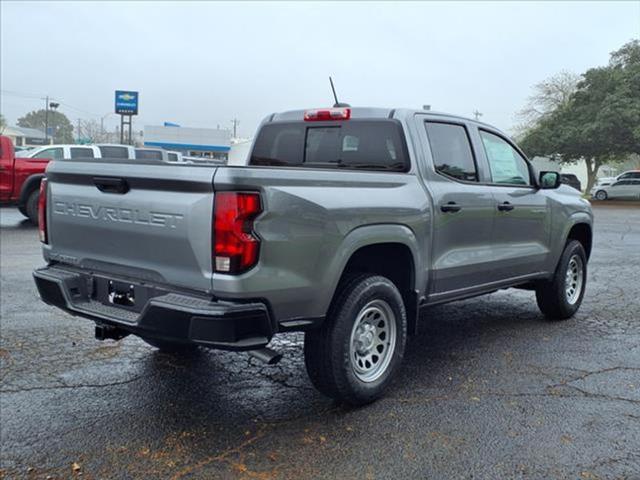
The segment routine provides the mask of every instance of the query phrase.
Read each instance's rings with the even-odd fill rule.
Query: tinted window
[[[478,177],[473,155],[466,130],[464,126],[443,123],[427,122],[425,124],[435,168],[438,172],[453,178],[466,181],[478,181]]]
[[[491,172],[492,182],[501,184],[530,185],[530,176],[528,166],[524,158],[505,140],[498,136],[485,131],[480,131],[480,135],[482,140]]]
[[[625,173],[619,176],[619,179],[633,179],[637,178],[640,179],[640,172],[627,172],[629,173]]]
[[[160,151],[154,150],[136,149],[136,159],[145,159],[158,160],[162,160],[162,152]]]
[[[403,171],[408,170],[408,160],[400,125],[394,121],[355,120],[355,121],[314,124],[293,123],[287,124],[269,124],[264,126],[258,136],[249,162],[253,165],[296,165],[301,166]]]
[[[99,146],[102,158],[111,158],[128,159],[128,150],[126,147],[112,146]]]
[[[70,150],[70,155],[72,159],[83,158],[94,158],[94,153],[92,149],[90,148],[71,147]]]
[[[48,159],[54,160],[63,158],[63,148],[50,148],[42,151],[34,155],[33,158]]]
[[[285,166],[290,165],[298,165],[302,164],[303,158],[303,151],[305,139],[305,126],[302,124],[268,124],[262,127],[258,135],[251,157],[250,164],[255,165]]]
[[[175,153],[169,153],[168,156],[168,160],[173,162],[177,162],[178,160],[178,155]]]

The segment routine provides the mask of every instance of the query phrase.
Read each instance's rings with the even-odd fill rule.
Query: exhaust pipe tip
[[[265,347],[265,348],[254,350],[248,351],[249,355],[259,360],[268,365],[275,365],[283,358],[282,354],[272,349]]]

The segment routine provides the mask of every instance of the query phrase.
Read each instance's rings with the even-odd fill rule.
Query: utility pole
[[[483,114],[476,109],[476,110],[472,112],[474,116],[476,121],[480,120],[479,119]]]
[[[239,124],[239,120],[235,119],[231,120],[231,121],[233,125],[233,137],[236,138],[237,138],[237,127]]]
[[[45,101],[45,140],[46,144],[49,144],[48,139],[49,141],[48,132],[48,120],[49,102],[49,98],[50,97],[46,96]]]

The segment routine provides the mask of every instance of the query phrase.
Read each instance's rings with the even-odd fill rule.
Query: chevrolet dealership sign
[[[130,91],[115,91],[115,113],[123,115],[138,115],[138,92]]]

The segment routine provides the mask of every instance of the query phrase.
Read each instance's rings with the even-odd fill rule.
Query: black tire
[[[566,244],[552,279],[539,285],[536,291],[537,304],[544,315],[550,320],[564,320],[573,316],[580,307],[585,292],[587,277],[587,260],[585,251],[581,243],[575,240],[570,240]],[[580,285],[573,288],[577,295],[570,297],[570,286],[568,278],[568,271],[570,262],[576,258],[576,264],[581,263],[578,269],[582,269]],[[572,274],[573,282],[577,278],[577,274]]]
[[[360,274],[341,282],[326,319],[321,328],[306,333],[304,347],[305,363],[308,374],[314,386],[322,393],[339,401],[354,405],[362,405],[374,401],[380,397],[391,382],[403,359],[407,333],[407,321],[405,308],[401,294],[390,280],[382,276],[366,274]],[[378,368],[377,377],[364,381],[360,378],[353,363],[363,360],[357,354],[352,361],[352,337],[356,334],[356,320],[360,326],[363,321],[377,324],[368,340],[382,341],[386,346],[379,345],[368,348],[373,369]],[[388,319],[387,329],[389,336],[382,337],[385,326],[384,318]],[[374,348],[381,348],[377,362],[373,360],[376,356]],[[395,345],[391,349],[391,342],[395,337]],[[382,316],[376,313],[377,307]]]
[[[19,205],[18,208],[19,212],[23,215],[28,218],[29,217],[28,213],[26,209],[26,205]]]
[[[194,344],[178,342],[173,342],[171,341],[148,337],[139,337],[148,344],[158,349],[163,353],[174,354],[192,354],[198,352],[198,346]]]
[[[595,195],[595,198],[598,200],[602,201],[607,200],[608,196],[606,191],[602,190],[598,190]]]
[[[38,213],[39,193],[39,189],[32,191],[27,198],[27,201],[25,205],[26,215],[32,224],[38,225]]]

